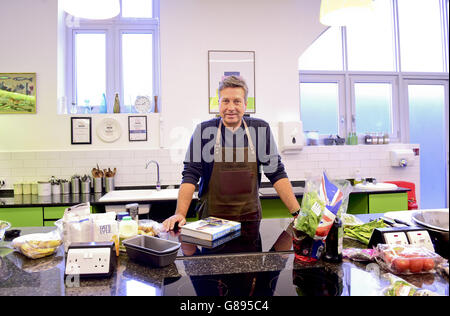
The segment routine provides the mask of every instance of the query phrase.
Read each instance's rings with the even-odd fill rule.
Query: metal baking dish
[[[142,235],[130,238],[123,241],[123,245],[125,246],[128,257],[133,261],[137,261],[146,264],[157,267],[163,267],[169,265],[174,262],[181,244],[181,243],[150,236]]]

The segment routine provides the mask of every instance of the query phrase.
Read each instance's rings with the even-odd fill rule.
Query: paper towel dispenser
[[[292,152],[296,152],[301,151],[305,144],[305,140],[303,130],[303,125],[301,121],[285,121],[283,122],[279,122],[279,129],[278,134],[279,142],[278,146],[280,151],[285,153]]]
[[[411,149],[395,149],[390,151],[391,165],[391,166],[396,167],[403,167],[410,166],[414,164],[415,156],[414,151]]]

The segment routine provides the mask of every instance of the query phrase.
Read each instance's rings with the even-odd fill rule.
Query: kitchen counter
[[[95,279],[77,279],[73,277],[64,278],[65,261],[63,247],[59,247],[57,254],[41,259],[31,260],[16,252],[5,254],[8,249],[0,249],[0,284],[0,296],[17,295],[44,295],[69,296],[86,295],[105,296],[140,295],[156,296],[181,294],[185,296],[226,294],[234,296],[246,295],[245,290],[249,283],[245,281],[251,276],[256,281],[255,295],[296,295],[301,294],[324,295],[380,295],[382,290],[388,283],[379,272],[378,265],[357,263],[345,260],[338,264],[326,263],[321,261],[315,264],[298,263],[291,249],[274,247],[268,249],[263,246],[262,251],[251,253],[245,252],[188,256],[178,256],[174,263],[162,268],[153,268],[130,261],[124,252],[119,256],[116,270],[111,277]],[[444,295],[449,295],[448,277],[436,274],[406,275],[404,279],[417,286]],[[274,221],[280,223],[274,230],[288,232],[286,219],[277,219],[272,222],[263,219],[260,232],[262,239],[268,239],[270,244],[279,237],[271,236]],[[54,229],[49,227],[19,228],[23,234],[45,232]],[[215,282],[220,279],[221,289],[227,291],[219,293],[211,292],[209,287],[205,286],[205,282]],[[360,242],[344,239],[344,247],[364,247]],[[303,280],[308,287],[302,289],[298,279]],[[234,281],[243,286],[233,286]],[[315,292],[303,292],[309,289]]]
[[[46,196],[30,195],[14,195],[13,190],[2,190],[0,193],[0,208],[29,207],[63,206],[68,206],[88,202],[94,206],[117,205],[127,204],[123,201],[107,202],[100,201],[100,198],[106,194],[104,193],[76,194],[64,194]],[[409,189],[399,187],[394,190],[378,190],[374,191],[354,189],[350,194],[371,194],[394,193],[401,193],[408,192]],[[279,199],[278,195],[273,187],[262,187],[260,190],[260,199]],[[304,193],[304,187],[295,187],[294,185],[293,190],[297,198],[301,198]],[[161,201],[141,201],[138,203],[157,203]],[[122,190],[125,188],[119,188]]]

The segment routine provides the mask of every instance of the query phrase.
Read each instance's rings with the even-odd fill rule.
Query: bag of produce
[[[345,180],[337,181],[330,181],[324,171],[320,181],[312,180],[307,181],[299,215],[294,222],[295,229],[303,232],[315,240],[325,240],[331,228],[336,217],[346,212],[348,204],[348,198],[352,188],[349,182]]]
[[[368,245],[373,232],[377,228],[383,228],[387,226],[382,219],[377,219],[379,220],[374,220],[367,223],[356,225],[344,225],[344,237],[357,240],[366,245]]]
[[[383,277],[389,280],[390,284],[389,286],[385,288],[382,292],[384,296],[440,296],[436,293],[426,289],[422,289],[418,288],[410,283],[394,275],[387,273]]]
[[[381,267],[395,274],[409,274],[432,273],[436,272],[436,267],[445,261],[441,256],[423,247],[419,247],[410,244],[405,245],[378,244],[376,248],[376,261]]]
[[[92,221],[90,211],[90,202],[86,203],[80,204],[70,207],[65,210],[63,218],[62,217],[61,222],[62,226],[57,223],[60,228],[62,233],[65,250],[67,252],[69,247],[71,243],[78,242],[93,242],[92,229]]]
[[[47,233],[31,234],[20,236],[16,238],[12,241],[12,246],[18,251],[29,258],[34,259],[41,258],[52,255],[62,243],[61,237],[57,230]]]

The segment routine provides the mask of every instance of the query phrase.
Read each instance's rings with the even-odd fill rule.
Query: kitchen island
[[[251,247],[232,253],[231,249],[206,253],[201,251],[185,252],[192,247],[181,247],[175,262],[163,268],[154,268],[130,261],[125,253],[121,253],[117,261],[117,265],[111,277],[91,279],[81,279],[71,276],[64,278],[65,260],[63,247],[59,247],[58,252],[50,257],[32,260],[16,252],[7,253],[10,249],[0,248],[0,296],[31,295],[74,296],[82,295],[109,296],[139,295],[156,296],[166,295],[175,296],[220,296],[254,296],[339,295],[344,296],[381,295],[382,289],[388,285],[376,263],[358,263],[345,260],[341,263],[336,264],[320,261],[314,264],[302,263],[296,260],[290,244],[289,225],[292,219],[262,219],[259,234],[261,241],[252,253]],[[405,276],[404,279],[418,287],[429,290],[441,295],[449,295],[448,277],[436,273]],[[22,234],[51,231],[52,227],[24,227],[20,228]],[[344,247],[365,247],[360,242],[345,239]],[[172,239],[178,237],[173,234],[164,238]]]

